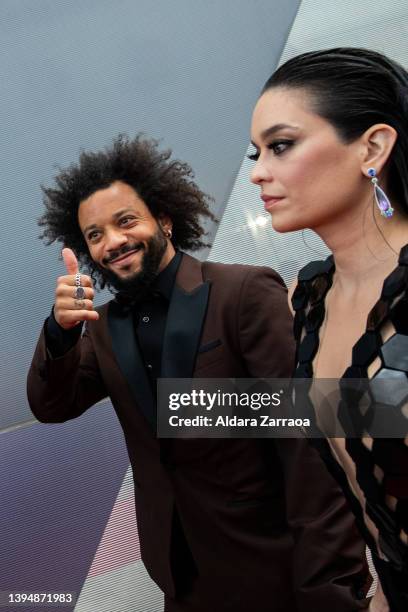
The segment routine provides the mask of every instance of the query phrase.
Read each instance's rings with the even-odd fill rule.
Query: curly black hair
[[[133,140],[123,133],[114,139],[111,147],[99,152],[81,152],[78,163],[61,170],[55,178],[55,187],[41,187],[46,211],[38,220],[39,226],[45,228],[40,236],[48,245],[57,240],[75,252],[79,262],[87,268],[95,283],[103,288],[105,284],[103,273],[91,258],[78,222],[78,209],[80,202],[98,190],[106,188],[116,181],[121,181],[134,188],[155,218],[166,214],[173,222],[172,244],[176,248],[194,250],[211,245],[202,239],[206,234],[199,220],[200,216],[217,222],[208,205],[214,199],[202,192],[193,180],[194,174],[190,166],[178,160],[170,160],[171,150],[159,151],[157,140],[147,138],[142,134],[138,134]]]

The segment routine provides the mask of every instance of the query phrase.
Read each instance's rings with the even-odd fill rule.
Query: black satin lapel
[[[135,337],[132,314],[130,310],[124,314],[112,301],[109,306],[108,317],[108,325],[111,337],[112,345],[113,350],[121,371],[127,382],[131,390],[138,407],[144,415],[156,433],[156,406],[150,385]]]
[[[195,362],[200,340],[206,312],[210,287],[208,280],[190,293],[186,292],[175,284],[169,308],[164,340],[162,358],[161,378],[192,378]]]

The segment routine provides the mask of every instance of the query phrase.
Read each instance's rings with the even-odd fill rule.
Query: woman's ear
[[[362,164],[361,169],[364,175],[367,176],[368,168],[375,168],[378,177],[388,161],[398,136],[396,130],[388,124],[376,124],[367,129],[361,137],[361,142],[363,146]]]

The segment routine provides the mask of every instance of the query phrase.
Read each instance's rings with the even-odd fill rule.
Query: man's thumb
[[[62,257],[68,274],[74,274],[78,273],[79,269],[79,264],[74,252],[69,248],[62,248]]]

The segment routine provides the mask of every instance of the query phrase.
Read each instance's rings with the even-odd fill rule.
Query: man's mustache
[[[109,257],[102,259],[102,263],[103,265],[107,265],[116,259],[122,256],[131,251],[144,249],[144,245],[141,243],[135,243],[137,244],[130,245],[126,245],[124,246],[120,249],[112,252]]]

